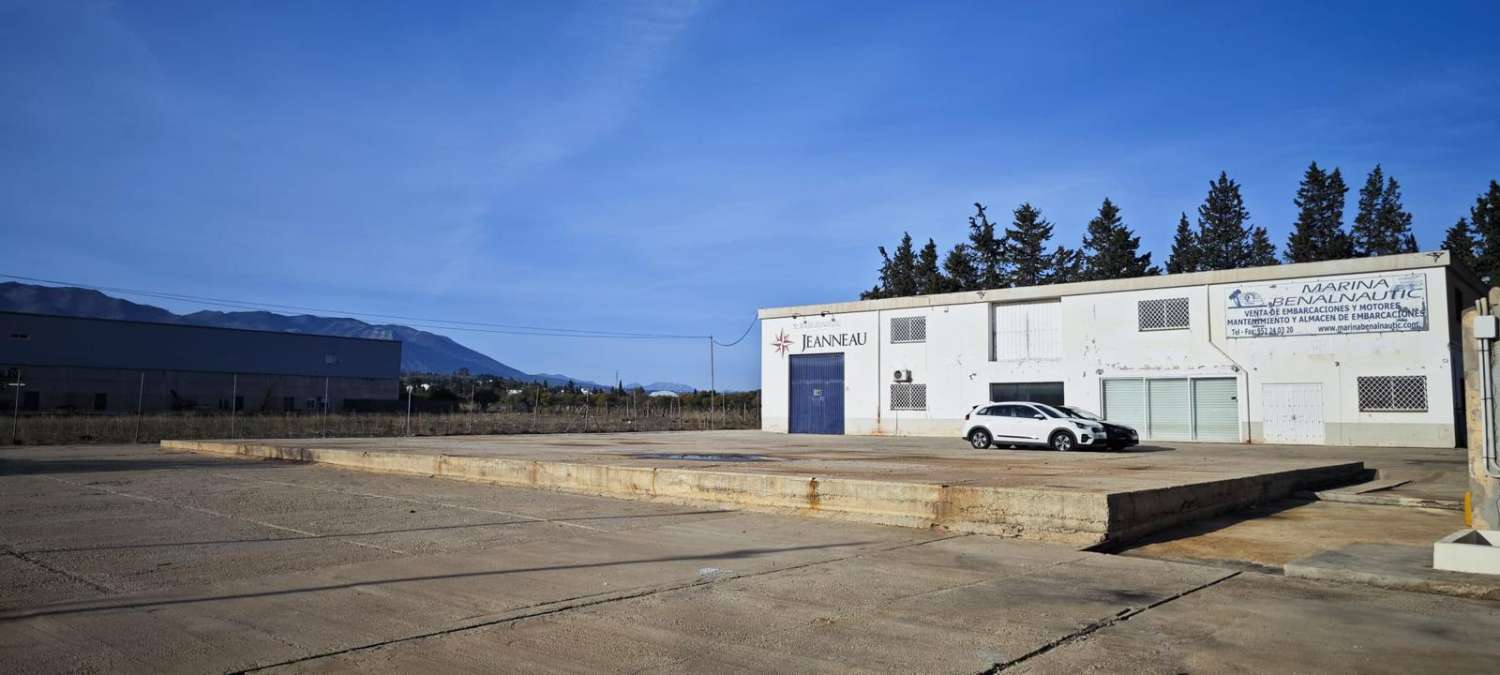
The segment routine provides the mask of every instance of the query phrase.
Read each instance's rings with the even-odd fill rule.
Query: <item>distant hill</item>
[[[551,374],[530,374],[466,347],[445,336],[396,324],[370,324],[356,319],[298,315],[289,316],[263,311],[222,312],[200,311],[180,316],[162,308],[115,298],[92,289],[41,286],[11,282],[0,283],[0,310],[44,314],[274,331],[350,337],[399,340],[403,343],[401,368],[403,372],[452,373],[464,368],[474,374],[487,374],[513,379],[563,384],[571,380],[582,386],[602,386],[581,379]]]

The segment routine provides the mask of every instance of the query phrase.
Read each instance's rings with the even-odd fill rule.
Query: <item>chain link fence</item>
[[[326,415],[296,413],[242,414],[166,413],[138,415],[30,414],[17,418],[14,437],[7,433],[0,443],[27,445],[154,443],[164,439],[375,437],[514,434],[760,429],[760,406],[734,405],[712,411],[640,406],[544,406],[529,412],[496,412],[414,413],[409,417],[400,413],[331,413]]]

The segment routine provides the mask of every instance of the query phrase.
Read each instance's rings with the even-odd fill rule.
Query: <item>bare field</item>
[[[407,418],[404,414],[381,413],[295,414],[177,414],[138,416],[72,415],[36,415],[19,417],[16,434],[4,434],[0,443],[26,445],[155,442],[165,439],[353,437],[392,437],[408,435]],[[707,430],[711,429],[754,429],[760,426],[758,407],[708,411],[659,412],[628,414],[623,409],[604,410],[586,407],[562,407],[534,412],[463,412],[443,414],[411,414],[409,435],[428,436]]]

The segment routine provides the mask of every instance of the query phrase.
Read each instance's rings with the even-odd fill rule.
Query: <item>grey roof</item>
[[[1120,279],[928,295],[759,309],[759,319],[766,319],[879,310],[903,309],[988,302],[1009,302],[1050,299],[1065,296],[1243,282],[1445,267],[1479,294],[1483,287],[1471,271],[1454,261],[1446,250],[1351,259]]]
[[[266,331],[6,312],[0,312],[0,366],[49,366],[101,368],[396,379],[400,373],[401,341]]]

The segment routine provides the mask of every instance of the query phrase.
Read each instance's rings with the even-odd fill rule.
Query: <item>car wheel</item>
[[[973,448],[978,449],[986,449],[990,447],[992,440],[988,431],[984,429],[974,429],[969,436],[969,440]]]
[[[1058,431],[1051,436],[1049,442],[1050,447],[1056,451],[1065,452],[1074,449],[1075,443],[1074,437],[1069,433],[1065,431]]]

